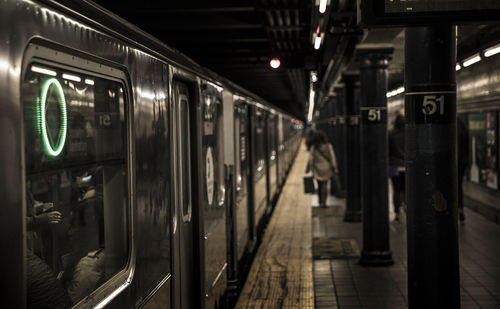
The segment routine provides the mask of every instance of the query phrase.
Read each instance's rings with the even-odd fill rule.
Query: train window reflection
[[[27,308],[66,308],[75,305],[125,268],[129,257],[128,218],[128,199],[125,116],[124,107],[125,101],[123,87],[119,81],[41,64],[32,64],[26,73],[22,89],[24,109],[26,186]]]
[[[256,150],[255,149],[256,156],[256,171],[257,173],[256,176],[258,180],[261,177],[265,171],[266,144],[265,129],[266,124],[264,114],[257,112],[256,115],[256,139],[255,137],[256,143],[255,142]]]
[[[223,111],[222,102],[219,100],[217,100],[217,138],[216,136],[217,142],[217,177],[218,199],[218,206],[223,206],[225,199],[225,184],[224,153],[224,144],[223,142],[224,138]]]
[[[191,163],[190,150],[190,133],[189,110],[189,105],[188,98],[184,95],[180,95],[179,117],[180,121],[179,126],[179,144],[181,148],[181,155],[180,159],[182,188],[182,212],[183,222],[190,222],[192,210],[191,201],[191,182],[190,178],[191,172],[190,167]]]

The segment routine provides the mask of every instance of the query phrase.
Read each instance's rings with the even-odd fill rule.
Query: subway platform
[[[358,264],[362,243],[362,223],[351,223],[343,222],[346,201],[329,195],[326,209],[317,207],[317,196],[303,194],[302,181],[308,154],[304,146],[302,146],[280,197],[251,268],[246,282],[238,299],[237,308],[379,308],[387,309],[398,308],[408,308],[406,223],[404,211],[400,222],[394,221],[394,213],[390,210],[390,241],[394,264],[390,266],[376,267],[362,266]],[[473,211],[466,208],[465,212],[466,220],[458,226],[459,232],[461,308],[500,308],[500,226]]]

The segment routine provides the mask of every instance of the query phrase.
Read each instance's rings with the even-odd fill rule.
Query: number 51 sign
[[[405,102],[405,111],[409,123],[424,124],[430,124],[451,123],[455,122],[456,108],[456,92],[452,91],[444,91],[440,92],[436,91],[437,92],[410,92],[405,94],[406,97]]]

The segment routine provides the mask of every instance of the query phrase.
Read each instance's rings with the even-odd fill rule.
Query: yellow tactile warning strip
[[[239,297],[236,308],[314,308],[314,294],[313,279],[311,205],[311,199],[309,195],[304,194],[303,185],[303,178],[308,156],[305,146],[301,144],[297,157],[288,177],[262,241],[252,265],[246,282]]]

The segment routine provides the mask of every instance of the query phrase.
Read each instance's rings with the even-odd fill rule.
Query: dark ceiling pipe
[[[331,0],[331,10],[335,12],[341,12],[355,10],[356,0]]]

